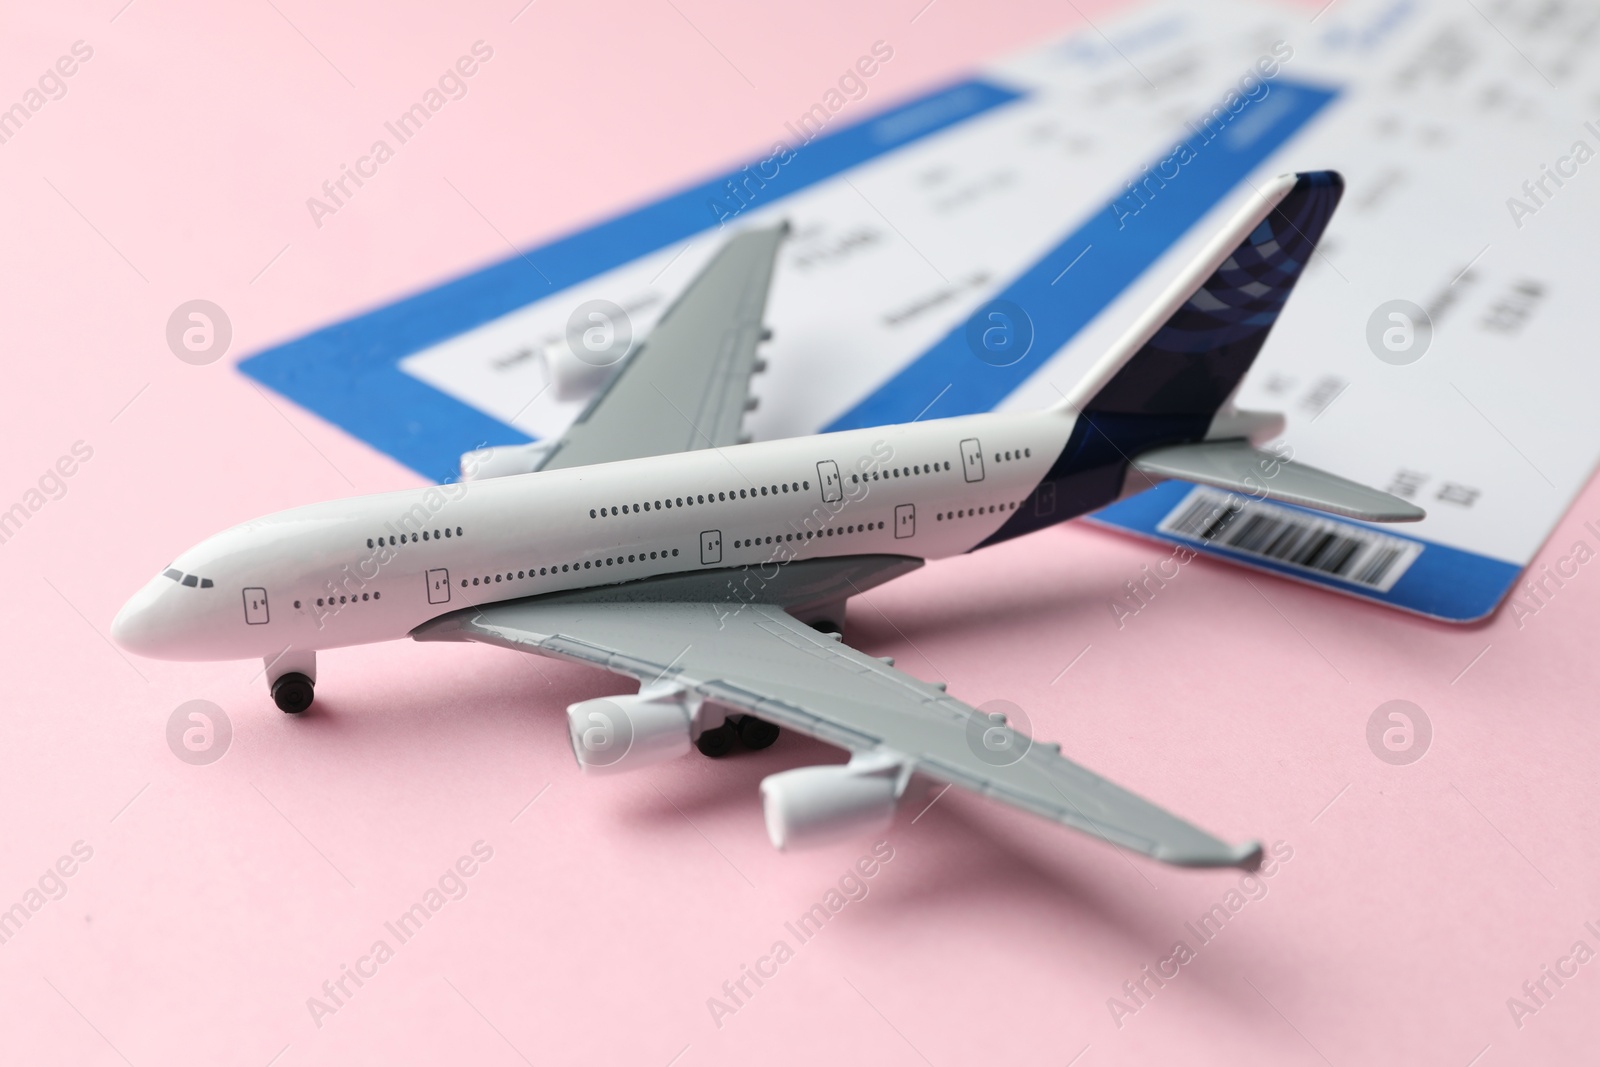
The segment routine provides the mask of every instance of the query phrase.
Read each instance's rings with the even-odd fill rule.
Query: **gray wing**
[[[1234,847],[1059,755],[1059,745],[1036,743],[951,696],[798,621],[778,605],[635,599],[600,591],[591,599],[582,594],[501,603],[457,612],[424,625],[412,635],[420,640],[473,640],[590,664],[649,683],[673,682],[712,702],[771,721],[855,752],[877,751],[895,754],[924,775],[980,793],[1167,863],[1194,867],[1237,866],[1253,870],[1262,852],[1254,841]]]
[[[778,246],[789,228],[785,224],[732,237],[669,309],[624,366],[549,451],[540,469],[562,468],[737,444],[758,346],[765,334],[762,319]]]
[[[1186,480],[1371,522],[1406,522],[1423,520],[1426,511],[1403,499],[1310,466],[1283,459],[1238,439],[1165,446],[1134,456],[1133,467],[1156,477]]]

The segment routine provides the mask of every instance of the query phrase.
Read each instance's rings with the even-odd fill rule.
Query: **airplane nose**
[[[159,606],[165,590],[160,583],[171,584],[170,580],[158,576],[129,599],[111,623],[111,637],[122,649],[149,658],[161,658],[164,644],[163,626]]]

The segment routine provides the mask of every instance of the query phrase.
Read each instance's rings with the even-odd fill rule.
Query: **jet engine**
[[[625,353],[604,351],[598,354],[578,355],[566,339],[562,338],[543,347],[540,351],[540,358],[544,364],[547,380],[556,399],[566,401],[585,398],[599,391],[621,367]]]
[[[474,450],[463,454],[460,458],[460,471],[463,481],[479,481],[494,478],[529,473],[539,469],[545,460],[554,441],[542,441],[522,445],[498,446]]]
[[[575,757],[584,773],[609,774],[648,766],[687,754],[692,740],[692,726],[700,701],[693,694],[675,685],[644,687],[636,694],[593,699],[568,706],[569,736]]]
[[[848,764],[799,768],[767,776],[760,785],[768,834],[774,846],[780,850],[809,847],[869,835],[888,828],[912,770],[899,756],[891,753],[868,753],[855,756]]]

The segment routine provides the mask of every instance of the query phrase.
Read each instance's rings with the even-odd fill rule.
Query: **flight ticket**
[[[1582,355],[1582,284],[1600,255],[1583,234],[1600,232],[1600,65],[1589,61],[1598,18],[1512,0],[1482,7],[1348,0],[1319,11],[1242,0],[1138,6],[884,110],[848,100],[820,131],[785,126],[771,155],[482,269],[246,359],[240,369],[434,479],[450,478],[462,451],[559,436],[610,371],[574,354],[595,311],[617,357],[639,341],[732,228],[790,221],[767,309],[771,330],[745,429],[758,439],[1055,403],[1265,178],[1291,170],[1339,169],[1348,182],[1342,207],[1236,399],[1238,406],[1287,414],[1279,452],[1411,499],[1429,512],[1421,523],[1379,528],[1169,481],[1096,513],[1094,521],[1433,617],[1465,622],[1494,611],[1585,482],[1600,450],[1600,431],[1584,409],[1600,371]],[[985,324],[1004,322],[1004,344],[995,349]]]

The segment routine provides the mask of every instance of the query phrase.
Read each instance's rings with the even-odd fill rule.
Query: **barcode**
[[[1384,535],[1361,526],[1325,518],[1208,488],[1196,487],[1156,527],[1160,533],[1193,540],[1308,571],[1323,574],[1378,591],[1388,591],[1421,553],[1423,546],[1416,542]]]

